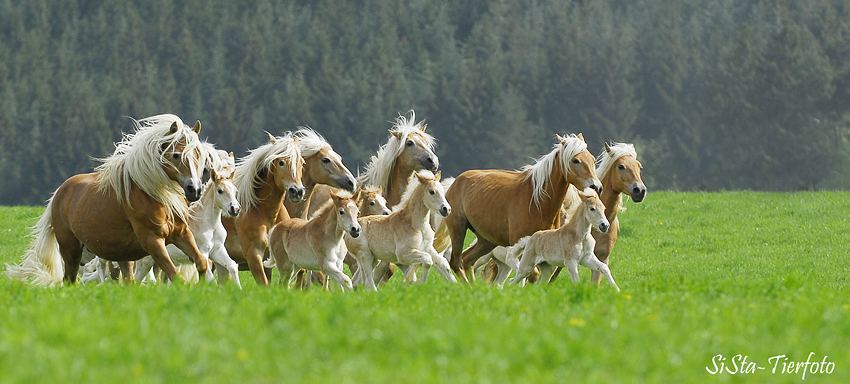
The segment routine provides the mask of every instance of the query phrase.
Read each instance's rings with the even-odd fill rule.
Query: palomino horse
[[[595,241],[590,233],[592,227],[603,233],[609,229],[609,223],[604,213],[605,207],[594,190],[578,191],[581,202],[568,222],[558,229],[541,230],[519,240],[511,249],[511,255],[507,256],[505,261],[519,260],[517,264],[510,266],[516,271],[516,275],[511,281],[512,285],[520,282],[533,271],[536,265],[545,262],[553,266],[566,267],[573,281],[578,283],[579,277],[577,266],[581,264],[595,271],[599,271],[606,276],[612,286],[619,290],[607,266],[598,260],[593,252]]]
[[[433,265],[449,282],[456,282],[447,261],[437,253],[433,246],[434,232],[429,223],[429,213],[433,212],[445,217],[452,211],[445,199],[443,187],[439,182],[440,172],[434,175],[428,171],[414,172],[417,182],[407,191],[397,209],[389,215],[360,217],[359,221],[363,230],[363,237],[344,236],[349,251],[357,261],[358,271],[362,276],[356,280],[365,282],[369,289],[376,290],[372,268],[375,259],[412,266],[421,264],[426,270]],[[381,277],[387,270],[375,270],[375,276]],[[427,275],[424,271],[422,276],[418,281],[423,284]],[[412,273],[408,273],[407,280],[412,280]]]
[[[465,281],[469,281],[465,271],[473,273],[471,267],[478,258],[492,250],[497,245],[510,246],[520,239],[537,231],[559,227],[558,217],[569,183],[582,189],[589,188],[601,191],[602,187],[593,167],[594,158],[587,149],[583,135],[564,137],[557,135],[558,142],[550,153],[542,157],[533,165],[524,167],[521,171],[485,170],[469,170],[458,176],[447,192],[447,200],[454,210],[445,220],[451,241],[452,250],[450,263],[454,271]],[[477,236],[476,246],[463,251],[463,243],[468,228]]]
[[[646,195],[647,189],[641,178],[641,171],[642,165],[637,159],[637,154],[633,144],[620,143],[604,144],[604,150],[597,159],[596,171],[602,181],[603,191],[600,197],[606,207],[605,214],[611,225],[610,229],[605,233],[595,230],[591,232],[596,242],[594,253],[598,259],[607,265],[609,260],[609,256],[615,246],[618,236],[619,224],[617,213],[625,209],[622,205],[622,194],[629,195],[634,202],[642,202]],[[592,271],[591,280],[597,284],[601,282],[602,275],[597,271]],[[549,281],[554,280],[561,269],[559,269]],[[572,189],[567,193],[576,193]]]
[[[201,177],[206,155],[197,134],[200,130],[200,121],[191,129],[176,116],[165,114],[134,121],[136,132],[125,135],[112,154],[92,173],[72,176],[59,187],[48,202],[46,209],[33,230],[34,243],[27,252],[21,265],[9,267],[7,273],[13,278],[32,281],[42,285],[53,285],[63,280],[72,283],[76,280],[84,247],[104,259],[114,261],[133,261],[150,254],[170,280],[177,271],[167,253],[166,244],[173,243],[192,258],[201,274],[205,274],[209,266],[198,250],[193,236],[185,223],[189,214],[184,197],[191,201],[199,200],[202,190]]]
[[[360,213],[360,217],[375,215],[389,215],[392,211],[388,208],[386,199],[382,196],[382,188],[374,186],[360,186],[354,196],[358,196],[355,203],[358,207]],[[308,219],[315,215],[315,212],[332,199],[329,197],[335,188],[320,184],[315,187],[313,191],[313,198],[311,201],[308,215]]]
[[[297,138],[290,133],[282,137],[270,136],[270,142],[253,150],[236,165],[235,183],[238,190],[238,199],[243,211],[235,219],[223,217],[222,222],[227,230],[226,248],[232,259],[238,262],[246,262],[257,284],[268,285],[268,280],[263,267],[263,259],[268,249],[268,231],[276,224],[290,217],[283,204],[285,194],[293,203],[303,200],[305,191],[301,181],[303,160],[301,156]]]
[[[358,181],[359,185],[368,186],[380,186],[387,201],[387,205],[392,207],[400,203],[402,196],[405,192],[413,174],[419,170],[428,170],[434,172],[438,169],[439,163],[438,157],[433,152],[435,141],[433,137],[425,132],[426,126],[423,122],[415,123],[415,111],[409,110],[409,117],[401,115],[396,119],[394,125],[389,131],[391,135],[387,143],[380,147],[376,155],[371,157],[370,163],[366,166],[365,173],[359,176]]]
[[[298,141],[300,153],[304,160],[302,180],[305,190],[305,200],[296,204],[286,200],[284,204],[290,216],[294,218],[307,218],[313,191],[316,185],[326,185],[345,190],[352,193],[356,191],[356,180],[349,170],[343,165],[341,156],[334,152],[329,143],[320,135],[311,129],[302,126],[294,134]],[[325,200],[317,202],[321,205],[326,201]]]
[[[361,227],[357,219],[359,212],[355,203],[356,197],[352,198],[350,194],[341,195],[331,194],[332,203],[328,203],[317,212],[314,218],[308,221],[300,218],[284,220],[273,227],[269,234],[270,253],[280,273],[281,282],[288,286],[297,267],[321,272],[333,279],[344,289],[352,290],[352,280],[343,273],[343,260],[348,252],[343,237],[344,233],[354,238],[360,237]],[[324,279],[324,287],[328,289],[328,279]]]
[[[187,223],[196,240],[199,249],[202,255],[215,263],[219,274],[228,273],[241,289],[241,284],[239,280],[237,264],[229,256],[224,246],[227,233],[221,222],[222,214],[235,218],[241,210],[237,198],[237,190],[232,180],[235,170],[235,162],[232,153],[224,153],[223,159],[220,153],[213,148],[208,148],[212,159],[210,169],[211,178],[207,183],[200,199],[189,206],[190,215]],[[135,280],[140,282],[150,271],[153,266],[153,260],[149,257],[145,257],[135,263]],[[173,263],[184,264],[190,262],[187,256],[174,246],[170,244],[167,248]],[[209,282],[214,280],[212,270],[208,270],[205,278]]]

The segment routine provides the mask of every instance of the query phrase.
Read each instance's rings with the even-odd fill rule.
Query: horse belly
[[[104,259],[115,261],[136,260],[147,255],[138,241],[132,226],[126,217],[113,192],[102,193],[97,191],[97,186],[93,184],[94,174],[87,174],[69,179],[57,192],[56,196],[62,200],[58,204],[54,214],[58,213],[65,219],[55,224],[66,226],[73,234],[88,250]],[[65,186],[72,180],[77,184],[72,186]]]

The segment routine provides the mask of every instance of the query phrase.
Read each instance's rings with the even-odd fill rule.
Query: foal
[[[269,246],[270,252],[280,273],[281,282],[288,285],[296,269],[320,271],[337,281],[344,289],[352,290],[351,279],[343,273],[343,260],[348,251],[342,237],[346,233],[353,238],[359,238],[361,227],[357,220],[358,210],[350,194],[342,195],[331,193],[332,203],[327,204],[317,212],[314,218],[309,221],[298,218],[284,220],[273,227],[269,234]],[[328,279],[325,279],[324,288],[328,289]]]
[[[446,260],[437,253],[433,246],[434,232],[429,223],[429,212],[437,213],[444,217],[449,215],[451,209],[445,199],[444,190],[440,182],[440,171],[435,176],[428,171],[421,171],[414,174],[417,181],[411,186],[394,212],[386,216],[368,216],[359,219],[364,235],[358,238],[346,236],[345,241],[349,251],[357,259],[358,270],[362,272],[362,279],[370,290],[376,290],[372,268],[375,258],[393,263],[398,263],[410,266],[421,264],[427,269],[434,265],[447,281],[457,282]],[[375,275],[383,276],[386,270],[375,269]],[[417,282],[424,283],[426,275],[424,272]],[[408,273],[407,280],[412,280],[412,273]]]
[[[516,270],[516,275],[511,281],[512,285],[520,282],[531,273],[536,265],[545,262],[555,266],[566,267],[573,281],[578,282],[579,276],[577,267],[579,263],[595,271],[599,271],[607,277],[609,283],[619,291],[607,265],[599,261],[594,254],[595,241],[591,234],[591,228],[595,228],[602,232],[606,232],[610,225],[604,214],[605,208],[595,191],[587,190],[578,192],[581,202],[572,218],[559,229],[542,230],[521,239],[513,247],[510,255],[506,258],[506,262],[512,262],[512,268]],[[514,262],[522,253],[518,263]]]

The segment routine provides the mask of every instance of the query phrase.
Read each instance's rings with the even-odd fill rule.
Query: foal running
[[[606,232],[610,225],[604,214],[605,208],[595,191],[588,189],[578,192],[581,202],[572,218],[560,228],[556,230],[542,230],[521,239],[513,247],[506,261],[510,262],[521,255],[518,265],[511,265],[516,271],[516,275],[511,281],[512,285],[520,282],[531,273],[536,265],[545,262],[555,266],[566,267],[573,281],[578,282],[579,276],[577,267],[579,263],[595,271],[599,271],[607,277],[609,283],[619,291],[607,265],[599,261],[594,254],[595,241],[591,234],[591,228],[595,228],[602,232]]]
[[[316,213],[313,219],[309,221],[298,218],[284,220],[273,227],[269,234],[269,244],[270,252],[280,273],[280,282],[288,285],[296,269],[304,269],[322,272],[339,283],[344,289],[352,290],[351,279],[343,273],[343,260],[347,253],[347,249],[343,239],[345,232],[353,238],[359,238],[361,227],[357,220],[359,211],[355,203],[356,197],[352,198],[350,194],[341,195],[331,193],[332,203],[328,203]],[[329,279],[325,279],[324,285],[327,290]]]

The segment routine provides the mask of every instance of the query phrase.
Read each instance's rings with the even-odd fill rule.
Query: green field
[[[279,287],[259,288],[247,274],[242,276],[244,287],[207,285],[129,286],[118,284],[76,286],[53,289],[36,288],[0,277],[0,382],[238,383],[319,382],[365,383],[640,382],[802,382],[803,371],[787,373],[791,361],[832,362],[825,367],[810,365],[804,382],[850,382],[850,297],[848,291],[850,233],[850,193],[687,193],[653,192],[642,204],[627,203],[628,211],[621,213],[621,238],[612,256],[612,272],[623,292],[588,284],[589,270],[580,269],[584,283],[573,285],[565,273],[554,284],[495,289],[483,284],[469,286],[448,284],[434,271],[426,286],[403,285],[397,277],[377,292],[288,291]],[[42,208],[0,208],[0,264],[17,261],[28,243],[26,226],[33,224]],[[765,370],[737,363],[738,373],[712,373],[723,363],[729,368],[738,353]]]

